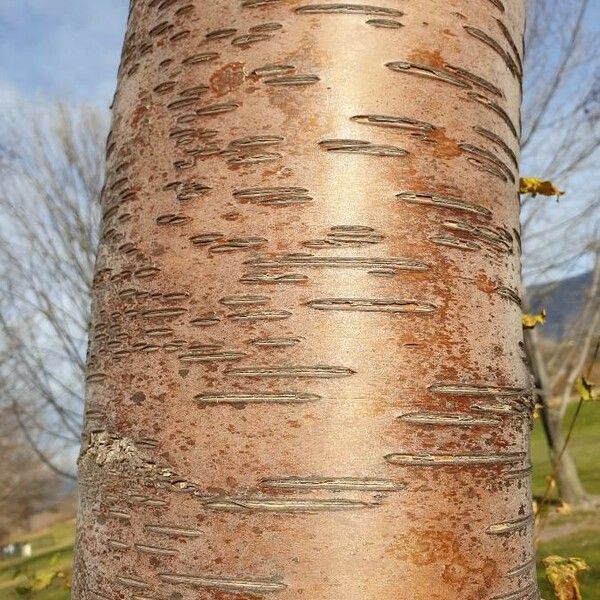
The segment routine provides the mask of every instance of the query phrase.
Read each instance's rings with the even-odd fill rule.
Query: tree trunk
[[[592,500],[585,490],[578,474],[576,464],[568,447],[565,447],[565,437],[562,432],[563,415],[560,406],[552,407],[548,393],[551,387],[542,354],[540,350],[539,340],[536,332],[531,330],[526,332],[525,339],[526,350],[534,377],[537,396],[542,406],[541,417],[549,455],[552,468],[558,488],[559,494],[563,501],[575,508],[588,508]]]
[[[552,440],[549,449],[550,458],[560,496],[562,500],[574,508],[590,508],[594,502],[585,490],[578,474],[575,462],[568,448],[564,448],[565,444],[565,437],[562,432],[562,420],[559,411],[544,403],[543,407],[544,419],[543,423],[547,438]]]
[[[536,597],[529,474],[530,383],[520,348],[518,209],[516,193],[523,10],[522,1],[474,0],[453,5],[432,0],[367,5],[274,0],[140,0],[132,3],[108,147],[108,177],[103,197],[104,224],[95,280],[85,427],[80,461],[80,502],[74,585],[74,599],[261,598],[321,600],[528,599]]]

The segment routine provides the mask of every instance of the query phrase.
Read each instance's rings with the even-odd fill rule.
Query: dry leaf
[[[541,324],[545,323],[546,313],[545,309],[542,309],[540,313],[536,314],[532,314],[526,313],[522,314],[522,324],[525,329],[531,329],[535,328],[537,324]]]
[[[562,501],[561,501],[560,505],[556,508],[556,512],[559,514],[568,514],[572,512],[572,508],[571,505],[566,502]]]
[[[539,194],[546,196],[556,196],[557,198],[565,193],[548,180],[543,180],[531,177],[520,178],[519,185],[519,194],[529,194],[534,197]]]
[[[573,557],[566,558],[555,555],[551,555],[543,559],[546,576],[555,595],[557,600],[582,600],[582,598],[577,577],[578,572],[590,569],[583,559]]]
[[[577,378],[575,383],[575,387],[582,401],[590,401],[595,399],[594,395],[593,390],[595,386],[591,383],[586,380],[583,376]]]

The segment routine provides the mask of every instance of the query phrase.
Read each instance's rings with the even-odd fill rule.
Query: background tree
[[[598,503],[598,499],[591,496],[585,491],[578,474],[576,464],[566,442],[563,430],[563,422],[570,402],[573,396],[576,380],[585,373],[594,371],[594,363],[597,359],[597,347],[600,336],[600,261],[597,256],[595,267],[591,277],[591,282],[575,319],[568,326],[559,340],[544,340],[534,328],[526,332],[525,339],[536,382],[537,395],[542,408],[541,415],[549,451],[552,470],[551,476],[558,487],[560,498],[570,506],[576,508],[589,508]],[[550,283],[548,292],[539,294],[542,301],[548,296],[554,286]]]
[[[562,278],[572,269],[593,268],[594,243],[598,238],[598,213],[600,198],[595,188],[593,174],[599,158],[600,130],[600,73],[597,68],[600,55],[600,40],[594,27],[594,5],[588,0],[535,0],[530,2],[525,42],[523,122],[523,134],[521,142],[521,173],[555,181],[562,188],[570,191],[563,201],[568,204],[568,210],[558,210],[554,203],[526,196],[522,199],[522,216],[525,280],[530,284]]]
[[[10,407],[0,406],[0,455],[2,459],[2,468],[0,472],[0,543],[8,533],[14,532],[16,523],[22,527],[27,527],[33,514],[41,509],[51,507],[61,496],[62,483],[53,473],[49,471],[37,457],[30,452],[29,444],[15,421],[15,417]]]
[[[21,113],[6,115],[2,125],[3,152],[0,156],[0,269],[5,284],[0,295],[0,329],[2,333],[3,357],[0,367],[3,375],[2,395],[12,405],[18,423],[40,458],[56,471],[72,477],[73,451],[79,444],[91,284],[99,224],[99,198],[104,174],[103,159],[106,130],[105,118],[92,108],[72,109],[57,105],[51,111],[25,107]]]
[[[573,507],[588,507],[593,501],[585,491],[577,473],[575,462],[568,448],[563,451],[560,461],[555,461],[562,448],[564,415],[573,391],[573,384],[590,355],[590,348],[599,337],[597,286],[597,241],[600,237],[600,197],[596,191],[594,171],[599,159],[600,129],[600,74],[598,70],[600,39],[594,27],[594,5],[587,0],[535,0],[530,2],[525,42],[523,125],[521,170],[523,175],[533,175],[556,182],[569,193],[562,199],[562,211],[554,202],[538,197],[522,196],[522,233],[524,257],[524,277],[529,288],[536,291],[524,297],[524,312],[534,312],[547,304],[561,279],[586,269],[595,269],[576,316],[556,339],[549,340],[542,328],[527,332],[526,341],[538,388],[538,399],[543,407],[542,418],[560,496]],[[549,322],[559,316],[549,313]]]

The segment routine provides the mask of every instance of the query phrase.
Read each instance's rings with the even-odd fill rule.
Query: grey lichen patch
[[[196,492],[199,486],[181,477],[169,466],[159,464],[146,452],[141,449],[133,439],[105,431],[91,433],[88,445],[83,449],[78,461],[80,477],[93,479],[100,469],[114,475],[126,477],[163,488],[168,488],[183,492]]]
[[[151,461],[147,454],[139,450],[136,446],[133,440],[125,437],[122,438],[105,431],[91,433],[89,445],[83,451],[79,459],[79,464],[80,468],[84,467],[87,463],[91,462],[99,466],[111,467],[117,465],[128,465],[134,468],[145,465],[149,465]]]

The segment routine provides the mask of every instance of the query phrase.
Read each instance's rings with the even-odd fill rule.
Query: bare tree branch
[[[4,394],[10,400],[25,437],[41,460],[56,473],[71,477],[71,473],[58,466],[55,459],[78,444],[81,424],[90,294],[100,218],[99,199],[103,182],[104,143],[107,125],[105,116],[90,108],[72,109],[59,105],[50,110],[23,109],[20,114],[7,116],[0,124],[3,142],[0,154],[0,271],[6,283],[0,296],[0,329],[4,350],[0,369],[4,382]]]

